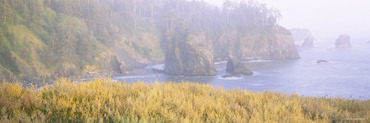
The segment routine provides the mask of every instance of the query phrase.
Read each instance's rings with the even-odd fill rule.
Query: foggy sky
[[[330,40],[336,39],[340,34],[350,34],[353,40],[362,42],[365,41],[370,41],[370,0],[257,0],[260,2],[266,3],[267,6],[276,8],[280,10],[283,17],[279,20],[279,24],[289,29],[298,27],[299,28],[308,28],[313,34],[313,36],[319,39]],[[215,5],[222,6],[223,0],[205,0],[205,1]]]

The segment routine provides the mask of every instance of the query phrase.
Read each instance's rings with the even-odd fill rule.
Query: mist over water
[[[0,122],[45,122],[56,121],[79,122],[190,122],[356,122],[370,122],[370,0],[208,0],[0,0]]]
[[[370,7],[367,7],[370,5],[370,1],[366,0],[300,0],[254,0],[264,4],[269,8],[276,8],[281,12],[282,16],[279,20],[278,23],[283,26],[290,29],[295,28],[305,28],[309,29],[312,33],[314,37],[327,40],[335,40],[336,37],[341,34],[347,34],[351,35],[355,42],[365,40],[370,40],[370,34],[369,36],[370,28]],[[222,7],[224,0],[205,0],[205,2]],[[244,1],[242,0],[231,0],[234,1]],[[249,0],[243,0],[246,1],[251,1]]]
[[[225,89],[243,89],[261,92],[267,91],[280,92],[290,94],[296,94],[310,96],[341,97],[351,99],[370,99],[370,93],[368,93],[370,80],[370,54],[369,50],[370,46],[364,42],[353,44],[353,48],[339,50],[334,48],[334,41],[317,40],[314,48],[300,51],[301,59],[295,60],[285,60],[281,61],[273,60],[243,61],[249,68],[255,72],[253,76],[248,76],[225,78],[221,77],[227,74],[225,71],[226,67],[226,61],[216,62],[215,65],[219,75],[213,76],[203,76],[195,77],[177,76],[162,74],[154,74],[150,72],[151,68],[163,68],[163,65],[154,65],[144,68],[145,74],[112,77],[119,81],[134,82],[139,81],[152,82],[156,81],[161,82],[166,82],[171,81],[176,82],[187,81],[203,83],[209,84],[217,88],[221,87]],[[324,60],[329,61],[326,63],[317,63],[318,60]],[[297,44],[301,44],[301,42],[296,42]]]

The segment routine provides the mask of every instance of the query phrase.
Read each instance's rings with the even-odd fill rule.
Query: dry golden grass
[[[121,83],[116,83],[109,79],[97,79],[86,82],[77,83],[64,79],[60,79],[51,86],[46,86],[40,89],[37,89],[33,87],[25,88],[20,84],[14,84],[3,82],[0,86],[0,122],[105,122],[153,122],[157,121],[164,122],[334,122],[346,122],[353,119],[347,118],[361,118],[357,122],[370,122],[370,100],[365,101],[355,100],[349,100],[337,98],[325,98],[303,97],[295,95],[287,95],[268,92],[260,93],[249,91],[244,91],[234,90],[228,91],[221,89],[216,89],[209,85],[205,85],[187,82],[177,83],[160,83],[146,84],[142,82],[138,82],[133,84]]]

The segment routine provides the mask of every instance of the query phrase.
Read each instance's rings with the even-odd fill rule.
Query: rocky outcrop
[[[312,48],[314,43],[314,40],[312,36],[308,36],[305,40],[301,47],[302,48],[308,49],[306,48]]]
[[[315,62],[319,64],[322,63],[328,63],[328,61],[326,60],[318,60]]]
[[[235,31],[227,33],[221,35],[220,40],[215,46],[215,52],[216,58],[221,58],[219,59],[227,60],[229,54],[233,54],[241,60],[277,60],[296,59],[301,58],[296,47],[293,39],[289,31],[282,29],[275,29],[279,31],[253,33],[247,34],[240,33]]]
[[[274,59],[278,60],[291,59],[299,59],[300,57],[300,56],[296,47],[294,43],[294,41],[291,35],[289,34],[275,34],[266,39],[268,43],[268,44],[265,45],[269,46],[269,55],[267,59]]]
[[[231,56],[229,56],[227,63],[226,72],[230,73],[231,74],[236,74],[249,75],[253,75],[253,72],[246,67],[242,62],[237,61],[237,59],[235,57]]]
[[[116,57],[118,56],[111,56],[110,64],[111,68],[112,71],[119,74],[128,74],[128,68],[126,68],[126,65],[124,60],[121,60]]]
[[[346,34],[341,34],[343,35],[340,35],[337,39],[335,43],[336,48],[339,49],[351,48],[352,47],[351,44],[351,40],[350,36]]]
[[[214,66],[214,59],[212,53],[207,50],[203,47],[197,45],[191,42],[192,41],[175,40],[168,44],[168,48],[166,52],[165,65],[165,72],[168,74],[178,75],[193,76],[205,76],[216,75],[217,73]],[[181,38],[184,39],[186,38]]]

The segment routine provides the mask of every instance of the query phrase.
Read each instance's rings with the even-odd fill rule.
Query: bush
[[[96,79],[85,82],[75,82],[65,79],[59,79],[52,85],[47,85],[41,88],[29,87],[25,88],[20,84],[15,84],[3,82],[0,87],[0,122],[63,122],[67,121],[72,122],[152,122],[158,121],[163,122],[341,122],[350,118],[359,118],[365,122],[369,122],[370,118],[370,100],[365,101],[355,100],[349,100],[338,98],[326,98],[304,97],[293,95],[288,95],[270,92],[259,93],[250,91],[234,90],[228,91],[221,89],[216,89],[209,85],[186,82],[176,83],[155,83],[147,84],[140,82],[131,84],[127,83],[116,83],[109,79]]]

